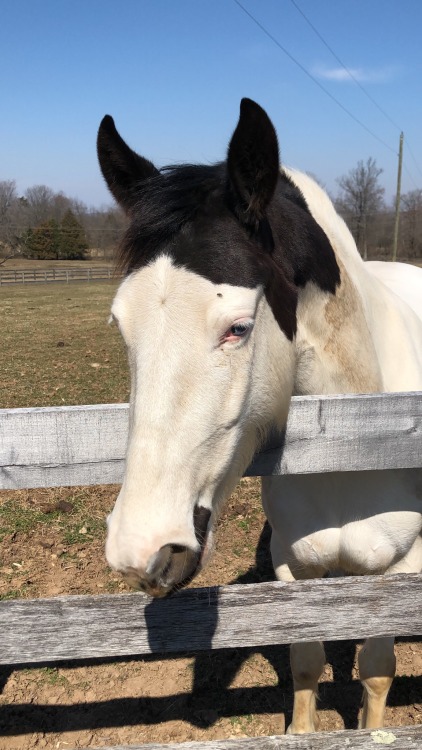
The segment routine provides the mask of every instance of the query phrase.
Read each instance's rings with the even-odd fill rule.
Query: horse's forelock
[[[172,244],[184,226],[193,221],[200,210],[204,208],[212,196],[223,197],[225,168],[224,163],[214,165],[177,165],[164,167],[155,175],[139,184],[133,209],[131,213],[132,222],[119,247],[116,260],[119,271],[125,274],[143,266]]]

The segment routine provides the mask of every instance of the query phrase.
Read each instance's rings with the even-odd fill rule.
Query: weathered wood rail
[[[403,636],[422,635],[422,574],[401,575],[322,579],[285,584],[278,582],[184,590],[164,600],[153,600],[141,593],[95,596],[62,596],[50,599],[30,600],[16,600],[0,603],[1,664],[35,663],[148,654],[166,654],[236,647],[264,646],[316,640],[339,640],[394,635]]]
[[[38,600],[17,600],[0,602],[0,664],[15,665],[146,654],[165,654],[233,647],[259,646],[325,639],[334,640],[393,635],[422,636],[422,574],[339,578],[283,584],[279,582],[185,590],[167,599],[152,601],[142,594],[103,596],[77,596]],[[418,469],[422,466],[422,393],[294,398],[285,435],[274,436],[267,449],[257,456],[248,473],[254,475],[316,473],[359,470]],[[128,421],[127,405],[94,406],[41,409],[0,410],[0,489],[119,482],[122,476]],[[378,744],[393,744],[397,750],[412,750],[422,748],[422,726],[385,729],[383,733],[367,731],[349,731],[298,736],[270,737],[164,745],[132,745],[129,750],[288,750],[368,750]],[[103,750],[125,750],[121,745]]]
[[[417,393],[319,397],[313,396],[292,398],[286,434],[273,437],[266,449],[257,456],[248,471],[249,475],[321,473],[337,471],[378,470],[402,468],[419,468],[422,463],[422,392]],[[122,481],[128,424],[128,404],[101,405],[0,410],[0,489],[7,489],[116,483]]]
[[[377,746],[392,745],[393,750],[419,750],[422,746],[422,726],[393,728],[395,730],[385,730],[365,731],[359,730],[339,732],[325,732],[320,734],[306,735],[274,736],[210,741],[206,743],[199,742],[175,743],[163,745],[154,744],[132,745],[130,747],[114,746],[101,750],[267,750],[377,750]]]

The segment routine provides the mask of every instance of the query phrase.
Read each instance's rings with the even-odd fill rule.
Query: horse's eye
[[[243,336],[250,330],[251,326],[245,323],[236,323],[231,326],[230,331],[231,335],[237,337],[241,337]]]
[[[244,319],[233,323],[231,327],[227,329],[225,335],[221,338],[220,343],[235,343],[244,338],[250,332],[253,327],[254,323],[252,319]]]

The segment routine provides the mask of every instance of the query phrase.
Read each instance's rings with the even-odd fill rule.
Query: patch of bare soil
[[[280,734],[291,719],[292,687],[286,646],[251,649],[236,649],[162,658],[153,657],[47,665],[40,668],[0,669],[0,750],[65,749],[136,743],[181,741]],[[3,598],[52,596],[62,594],[98,594],[129,590],[116,574],[108,570],[104,558],[104,518],[114,504],[117,487],[97,487],[31,491],[3,492],[0,499],[0,594]],[[209,566],[191,585],[201,586],[242,582],[251,583],[274,578],[268,551],[269,534],[260,505],[258,480],[244,479],[230,500],[217,531],[216,550]],[[320,688],[319,713],[322,731],[356,727],[360,708],[361,689],[356,670],[356,642],[326,643],[327,662]],[[385,722],[390,726],[422,723],[422,642],[399,639],[397,646],[397,677],[390,693]]]

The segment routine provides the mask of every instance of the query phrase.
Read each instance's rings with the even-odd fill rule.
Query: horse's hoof
[[[313,733],[317,731],[318,731],[317,726],[307,728],[307,729],[302,728],[300,729],[294,729],[291,723],[287,728],[285,733],[287,734],[285,735],[295,735]]]

